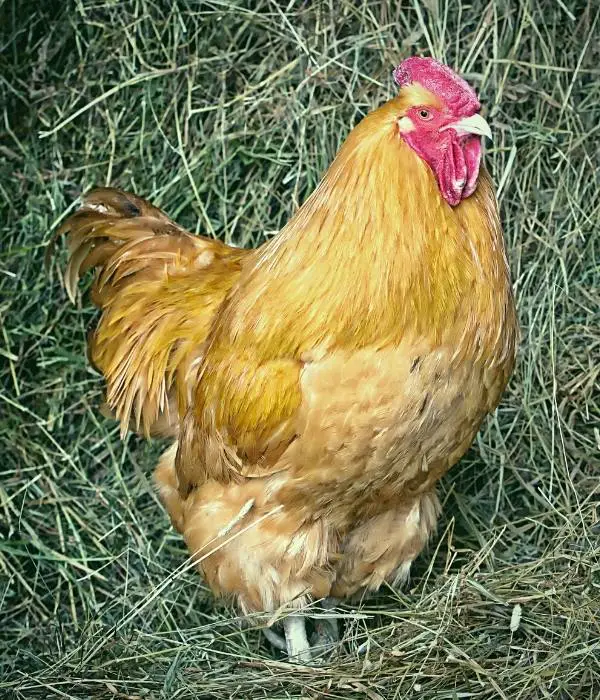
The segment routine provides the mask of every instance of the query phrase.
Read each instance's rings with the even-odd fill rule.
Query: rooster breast
[[[507,380],[512,360],[492,369],[487,362],[456,360],[452,349],[426,347],[425,343],[406,340],[399,347],[334,353],[305,364],[300,376],[303,400],[298,412],[295,437],[269,476],[244,479],[239,483],[206,482],[193,491],[183,505],[177,491],[173,460],[165,460],[156,474],[167,508],[179,516],[178,526],[215,592],[236,595],[244,610],[272,610],[284,603],[304,604],[311,596],[350,595],[363,588],[376,588],[383,582],[404,575],[435,527],[439,507],[434,490],[435,482],[466,452],[485,414],[495,406]]]

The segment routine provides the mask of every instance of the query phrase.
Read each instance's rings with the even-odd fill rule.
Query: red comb
[[[479,111],[480,104],[475,92],[470,85],[447,66],[431,58],[411,57],[402,62],[394,71],[393,75],[396,83],[400,87],[413,83],[418,83],[425,88],[443,100],[452,111],[469,116]]]

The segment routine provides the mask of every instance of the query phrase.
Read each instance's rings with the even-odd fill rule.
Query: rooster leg
[[[339,630],[337,618],[333,617],[320,616],[313,618],[314,631],[310,640],[310,651],[313,651],[320,655],[326,654],[332,651],[339,641]],[[262,630],[268,642],[275,648],[281,651],[288,652],[290,645],[296,645],[296,649],[300,649],[300,642],[304,639],[305,632],[298,623],[299,632],[292,631],[288,634],[287,629],[285,637],[269,627]],[[290,658],[294,657],[299,658],[299,651],[289,653]],[[303,622],[306,618],[300,618]]]
[[[322,654],[331,652],[339,641],[339,634],[338,621],[336,617],[323,617],[314,617],[314,632],[311,638],[311,647],[317,652]]]
[[[330,610],[336,607],[341,604],[341,600],[334,597],[330,596],[325,598],[320,601],[320,606],[325,610]]]
[[[290,660],[294,660],[300,663],[310,663],[312,658],[306,632],[305,619],[303,616],[295,615],[290,615],[283,620],[284,629],[288,656]]]
[[[272,646],[281,651],[287,652],[287,645],[285,637],[284,637],[273,630],[272,628],[267,627],[262,630],[266,639]]]

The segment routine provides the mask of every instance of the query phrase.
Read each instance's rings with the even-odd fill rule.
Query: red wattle
[[[480,164],[481,154],[481,143],[478,137],[468,137],[467,139],[452,135],[445,145],[440,157],[430,164],[435,173],[442,196],[453,207],[458,205],[461,200],[472,194],[476,187]]]

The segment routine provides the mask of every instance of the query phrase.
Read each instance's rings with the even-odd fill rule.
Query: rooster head
[[[431,58],[411,57],[402,62],[394,72],[394,80],[400,88],[404,109],[397,121],[398,134],[430,167],[435,175],[442,195],[450,206],[456,206],[465,198],[472,194],[476,188],[482,153],[482,136],[491,137],[490,126],[479,113],[481,106],[472,87],[448,67]]]

